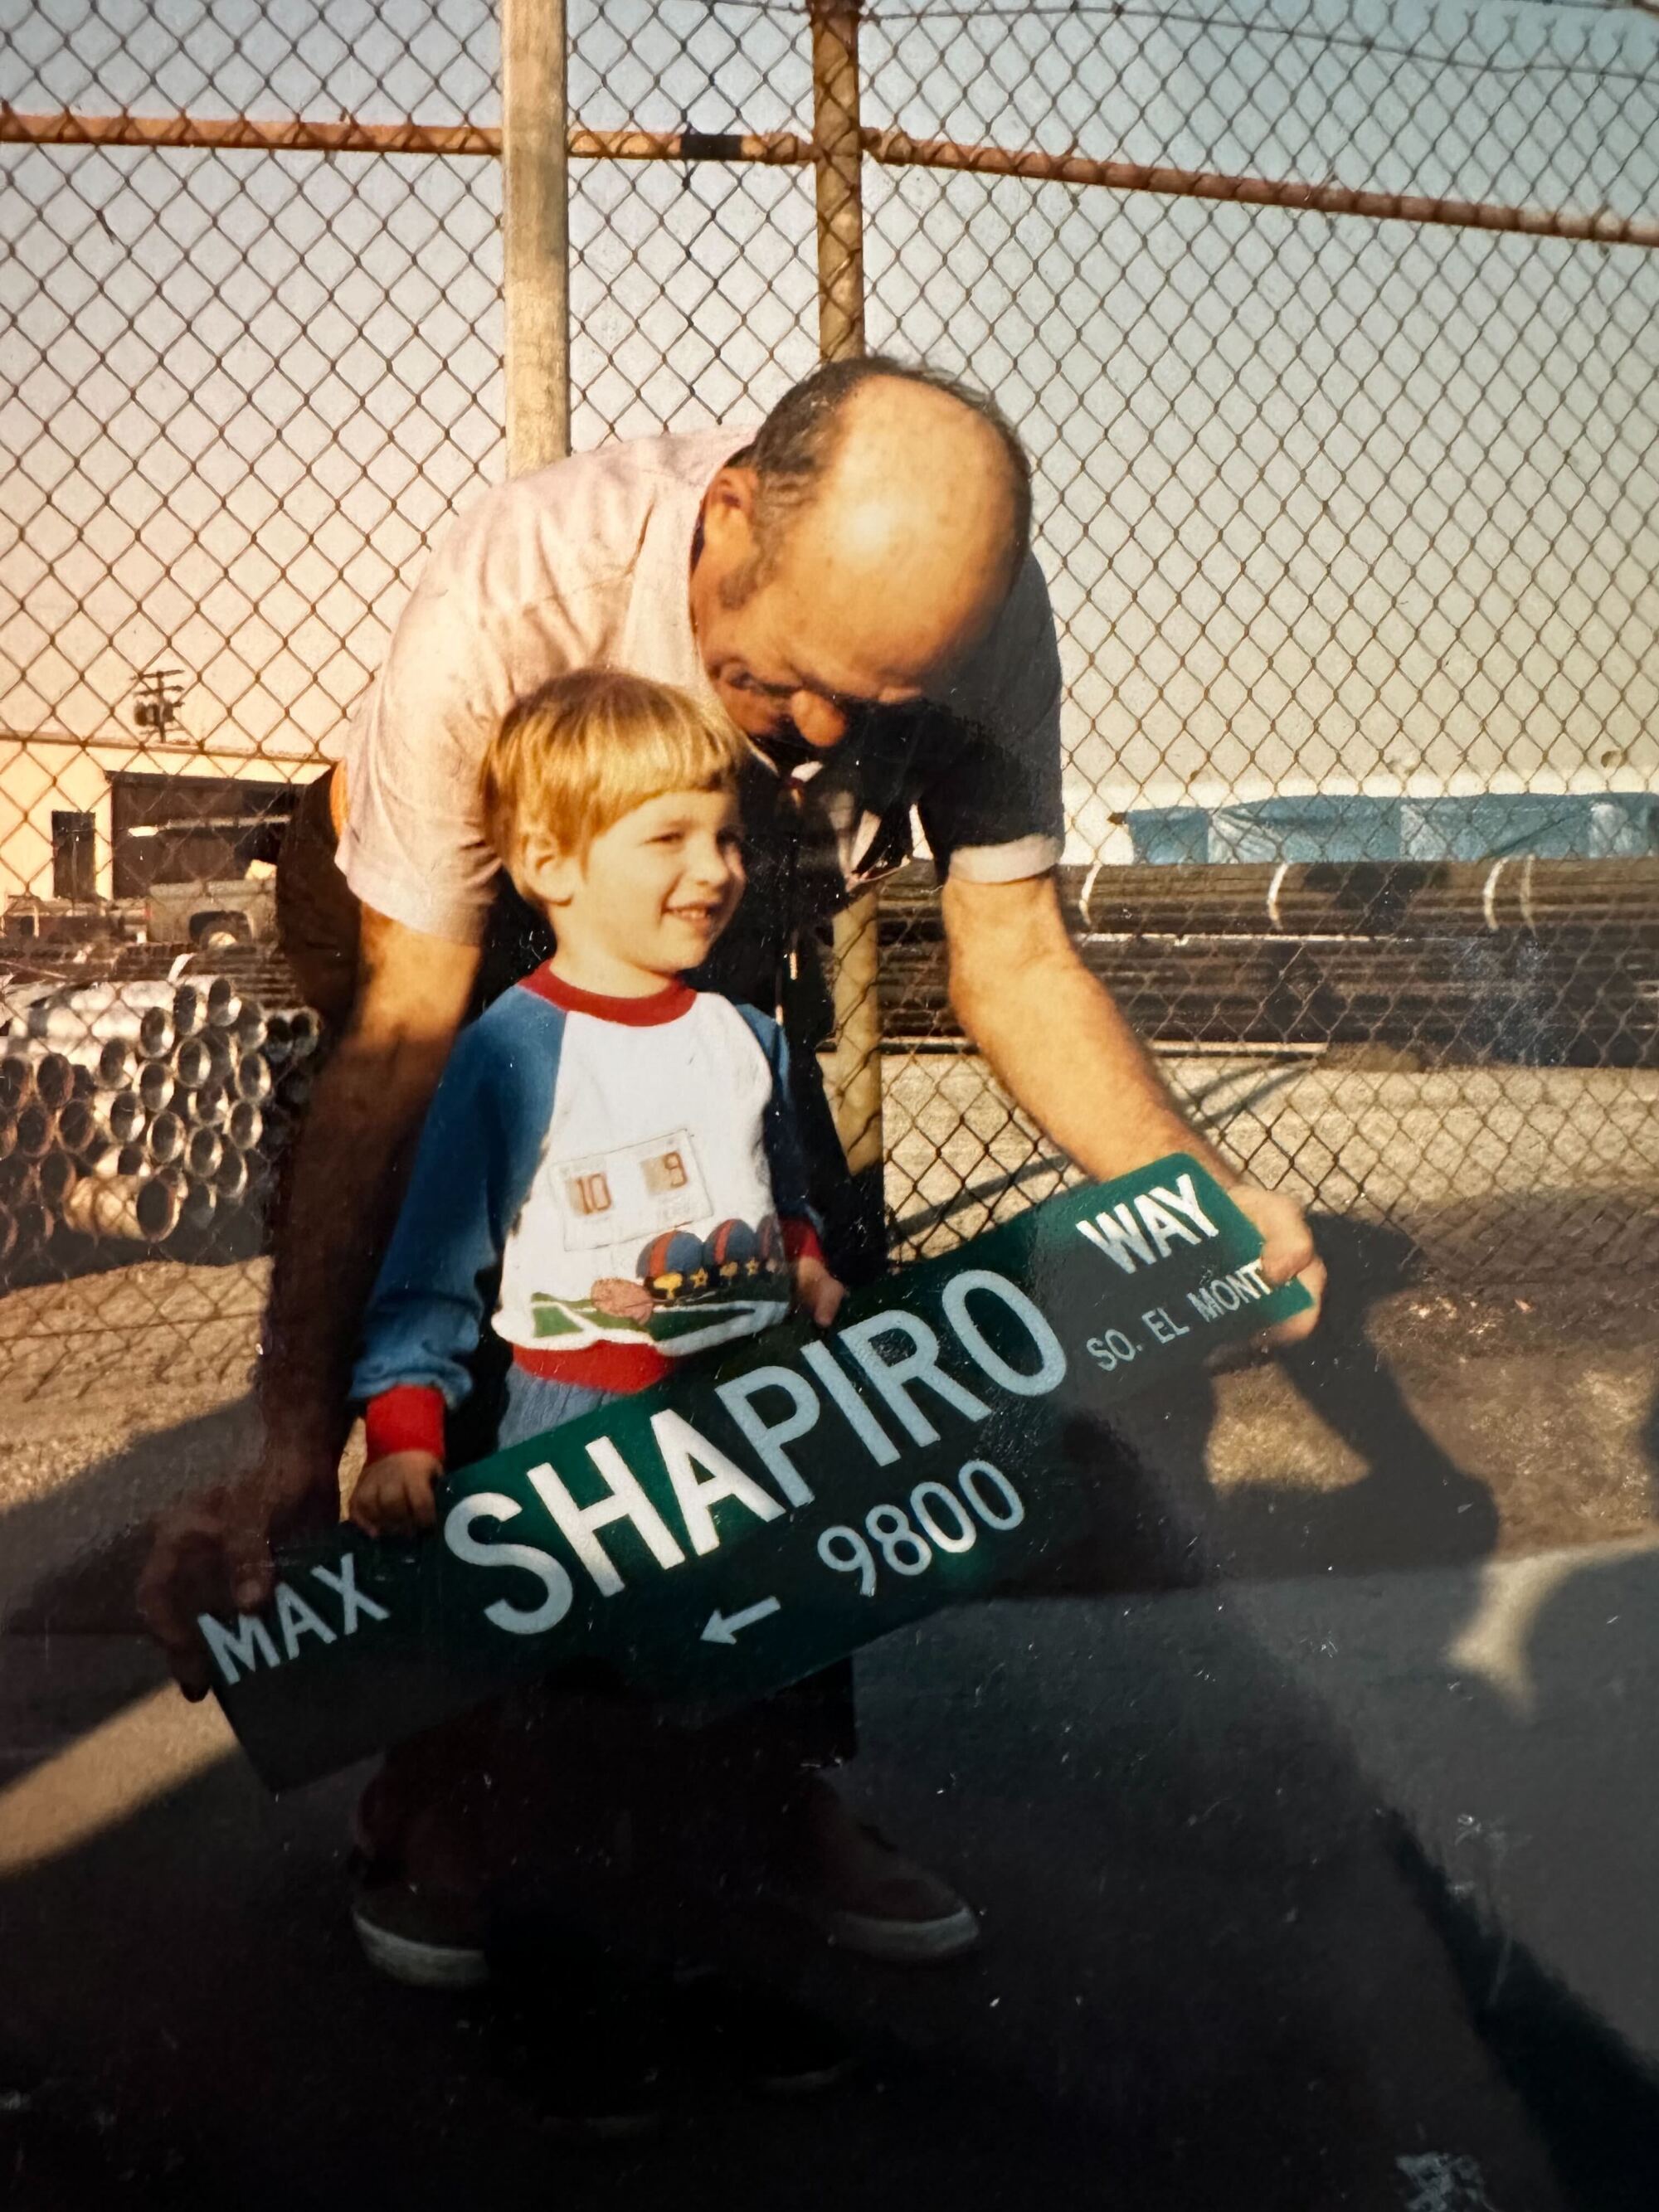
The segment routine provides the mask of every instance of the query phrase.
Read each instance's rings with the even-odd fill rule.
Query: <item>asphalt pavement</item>
[[[1648,1899],[1654,1834],[1656,1285],[1632,1277],[1510,1287],[1417,1288],[1386,1231],[1360,1224],[1336,1237],[1333,1319],[1315,1352],[1213,1376],[1127,1415],[1099,1450],[1100,1527],[1026,1589],[891,1637],[859,1662],[862,1749],[845,1786],[894,1838],[954,1877],[985,1916],[981,1949],[945,1968],[901,1971],[835,1953],[783,1911],[691,1866],[678,1905],[690,1948],[796,1996],[852,2034],[864,2057],[856,2079],[811,2101],[762,2101],[708,2063],[682,2072],[665,2133],[648,2143],[578,2151],[552,2131],[534,2067],[505,2063],[495,2006],[398,1990],[362,1965],[344,1909],[345,1822],[361,1773],[270,1799],[209,1707],[185,1707],[135,1631],[130,1594],[149,1513],[233,1462],[252,1434],[242,1377],[257,1280],[145,1268],[88,1287],[76,1337],[57,1304],[17,1307],[39,1358],[0,1426],[0,2201],[26,2212],[236,2203],[252,2212],[554,2201],[586,2207],[1024,2207],[1265,2208],[1267,2212],[1646,2212],[1659,2164],[1659,1966]],[[123,1316],[157,1293],[202,1309],[147,1368],[123,1335]],[[613,1910],[592,1932],[629,1957],[638,1931]],[[1015,1176],[1018,1131],[981,1132]],[[549,2017],[571,2002],[550,1968]]]
[[[7,1990],[0,2050],[0,2164],[26,2212],[111,2202],[438,2208],[491,2192],[588,2204],[1072,2205],[1449,2208],[1515,2212],[1648,2202],[1655,1955],[1638,1877],[1651,1790],[1641,1778],[1655,1638],[1636,1602],[1656,1556],[1643,1544],[1577,1556],[1542,1579],[1530,1561],[1364,1578],[1003,1601],[942,1616],[879,1644],[860,1663],[863,1749],[846,1783],[863,1810],[962,1884],[985,1915],[981,1951],[944,1968],[884,1968],[832,1951],[775,1907],[728,1895],[689,1908],[699,1947],[841,2022],[865,2053],[859,2079],[810,2102],[763,2103],[716,2074],[684,2081],[664,2136],[645,2146],[577,2151],[551,2135],[532,2080],[501,2067],[488,2000],[421,1996],[375,1979],[359,1960],[346,1919],[341,1859],[354,1775],[272,1801],[250,1775],[213,1707],[185,1707],[131,1637],[8,1637],[0,1711],[0,1926]],[[1632,1614],[1609,1698],[1610,1645],[1576,1682],[1574,1620],[1615,1586]],[[1600,2097],[1590,2128],[1539,2095],[1538,2069]]]

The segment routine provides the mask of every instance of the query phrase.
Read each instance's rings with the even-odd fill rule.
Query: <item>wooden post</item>
[[[865,351],[858,35],[860,0],[807,0],[812,43],[813,158],[817,210],[820,352],[825,362],[856,358]],[[871,890],[835,918],[833,981],[836,1036],[830,1075],[830,1101],[844,1152],[860,1194],[860,1224],[877,1253],[884,1250],[878,894]]]
[[[569,451],[568,146],[565,0],[502,0],[502,128],[506,432],[508,474],[520,474],[565,456]]]

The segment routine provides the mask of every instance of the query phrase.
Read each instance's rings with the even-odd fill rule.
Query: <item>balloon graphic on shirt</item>
[[[757,1225],[757,1233],[759,1262],[763,1272],[774,1272],[782,1267],[785,1262],[785,1251],[781,1225],[776,1214],[768,1213]]]
[[[659,1297],[669,1301],[706,1289],[709,1278],[703,1264],[703,1241],[697,1237],[683,1230],[666,1232],[652,1239],[641,1253],[637,1265],[637,1275]]]
[[[721,1222],[704,1242],[702,1260],[712,1280],[724,1286],[732,1286],[754,1279],[761,1271],[759,1237],[753,1227],[738,1218]]]

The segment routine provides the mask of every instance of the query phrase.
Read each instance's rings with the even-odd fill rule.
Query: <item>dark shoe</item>
[[[796,1871],[791,1887],[794,1900],[834,1943],[865,1955],[895,1963],[933,1963],[954,1958],[973,1947],[980,1934],[977,1915],[946,1882],[897,1851],[876,1828],[854,1819],[833,1789],[819,1778],[803,1802],[800,1816],[804,1834],[796,1853]]]
[[[838,2029],[775,1992],[705,1970],[693,1969],[675,1976],[673,2014],[678,2040],[695,2069],[738,2081],[759,2093],[782,2097],[816,2094],[844,2081],[856,2068],[858,2054]]]
[[[380,1872],[360,1857],[354,1857],[352,1870],[352,1922],[368,1963],[392,1978],[410,1986],[453,1990],[476,1989],[490,1979],[482,1911],[476,1897],[420,1888],[392,1873]]]
[[[833,1943],[872,1958],[901,1964],[940,1962],[963,1954],[978,1942],[981,1924],[971,1907],[941,1878],[902,1855],[873,1828],[864,1829],[867,1853],[861,1868],[848,1867],[804,1901]]]

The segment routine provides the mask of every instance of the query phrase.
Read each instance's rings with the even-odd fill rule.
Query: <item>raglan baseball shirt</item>
[[[500,1293],[491,1324],[521,1366],[541,1376],[614,1391],[643,1388],[671,1371],[674,1360],[768,1328],[788,1311],[788,1261],[819,1250],[788,1100],[787,1048],[777,1024],[750,1008],[676,981],[645,999],[604,998],[568,987],[544,967],[507,991],[459,1037],[426,1120],[409,1189],[368,1310],[351,1395],[365,1407],[369,1458],[413,1447],[444,1455],[444,1413],[463,1401],[485,1315],[482,1278],[501,1262]]]

